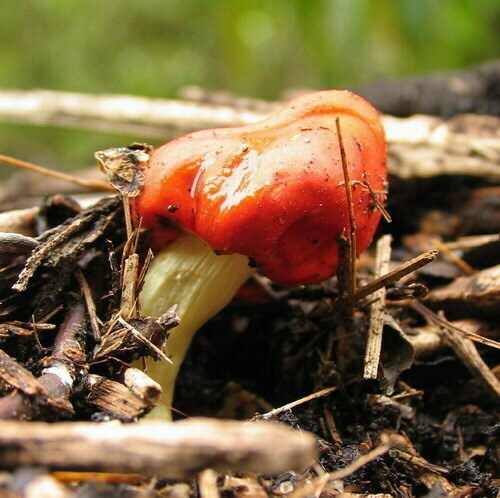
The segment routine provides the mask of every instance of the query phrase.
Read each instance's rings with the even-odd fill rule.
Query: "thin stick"
[[[476,346],[473,341],[461,335],[456,334],[444,326],[442,329],[446,341],[470,372],[483,386],[487,390],[493,395],[497,402],[500,401],[500,382],[495,375],[482,358],[477,350]]]
[[[95,304],[92,296],[92,292],[84,275],[81,269],[77,269],[76,274],[77,279],[79,283],[84,299],[86,305],[90,323],[94,339],[97,343],[101,340],[100,334],[100,329],[97,316]]]
[[[370,322],[365,356],[364,379],[376,379],[378,374],[378,367],[380,358],[382,342],[385,307],[386,288],[382,287],[373,294],[374,301],[370,307]],[[375,276],[380,277],[388,272],[391,252],[391,243],[392,237],[389,235],[385,235],[377,241],[376,263]]]
[[[450,250],[447,245],[443,243],[436,239],[432,240],[432,242],[435,247],[442,253],[449,257],[452,262],[461,269],[464,273],[468,275],[472,275],[477,272],[465,261]]]
[[[491,243],[495,242],[500,241],[500,234],[493,234],[489,235],[477,235],[460,237],[452,242],[447,242],[446,246],[450,251],[457,250],[469,249],[479,247]]]
[[[140,341],[155,352],[167,363],[172,364],[172,360],[166,356],[164,352],[162,351],[150,341],[145,337],[136,329],[131,325],[124,320],[121,316],[118,316],[118,321],[126,328]]]
[[[354,294],[356,287],[356,269],[355,264],[357,255],[356,240],[356,227],[353,203],[350,177],[349,174],[347,160],[340,123],[340,119],[338,116],[335,120],[340,150],[342,167],[343,171],[349,215],[350,227],[349,231],[350,247],[350,254],[351,264],[350,271],[351,277],[350,281],[351,285],[350,293]]]
[[[450,471],[444,467],[432,464],[427,461],[419,455],[415,455],[399,449],[396,449],[398,456],[405,460],[409,462],[413,465],[429,472],[440,474],[449,474]]]
[[[495,397],[497,401],[500,400],[500,382],[481,357],[478,352],[472,340],[464,334],[465,331],[454,326],[443,317],[434,313],[421,303],[413,303],[413,308],[425,317],[427,321],[431,322],[438,326],[446,341],[473,376]],[[500,344],[496,342],[496,347],[500,349]]]
[[[383,204],[379,201],[378,197],[378,193],[382,193],[384,196],[384,200],[386,197],[388,192],[385,190],[377,193],[372,188],[370,183],[367,178],[366,171],[363,171],[363,182],[360,184],[364,187],[367,188],[376,206],[380,211],[382,215],[387,223],[391,223],[392,219],[389,213]]]
[[[104,181],[83,179],[63,172],[53,170],[25,161],[9,156],[0,154],[0,161],[11,166],[18,168],[25,169],[29,171],[65,181],[71,183],[93,190],[108,192],[115,192],[115,189],[111,185]]]
[[[254,417],[259,420],[267,420],[280,414],[288,410],[290,410],[302,404],[318,398],[323,396],[337,389],[336,387],[330,387],[321,390],[310,395],[304,397],[275,409],[272,410],[262,415]]]
[[[329,478],[328,481],[343,479],[349,476],[364,466],[387,452],[394,447],[400,445],[403,439],[401,436],[394,435],[384,438],[385,440],[377,447],[368,453],[363,455],[348,466],[328,474]]]
[[[124,209],[124,213],[127,235],[127,239],[131,239],[133,232],[133,228],[131,210],[130,201],[129,197],[123,195],[122,200]]]
[[[333,442],[339,445],[343,445],[343,441],[340,435],[336,426],[335,420],[330,410],[323,406],[323,418],[325,427],[325,431],[329,434]]]
[[[348,165],[339,118],[335,119],[342,165],[347,206],[349,215],[349,229],[347,235],[344,231],[337,240],[338,244],[338,252],[339,266],[337,274],[339,295],[338,302],[338,323],[336,333],[338,338],[344,336],[344,340],[339,341],[335,356],[338,371],[342,372],[348,369],[349,362],[354,356],[354,348],[352,340],[347,339],[353,331],[353,324],[355,308],[356,272],[356,228],[352,196],[352,187],[348,169]],[[330,359],[333,342],[329,340],[326,359]]]
[[[144,259],[144,262],[140,271],[137,281],[137,285],[136,294],[139,295],[142,289],[147,271],[148,270],[150,265],[154,258],[154,255],[151,249],[148,249],[148,251]]]
[[[144,476],[137,474],[113,473],[89,472],[59,471],[49,473],[49,474],[59,482],[70,483],[76,481],[82,482],[91,481],[99,481],[109,483],[132,484],[139,484],[144,483]]]
[[[356,295],[356,300],[361,300],[379,289],[390,285],[416,270],[434,261],[439,253],[437,250],[430,250],[406,262],[394,270],[373,281],[357,290]]]
[[[412,302],[411,306],[423,316],[438,327],[445,327],[449,330],[459,334],[473,341],[492,347],[496,349],[500,349],[500,343],[496,341],[467,330],[457,327],[444,318],[438,315],[421,303],[419,302]]]

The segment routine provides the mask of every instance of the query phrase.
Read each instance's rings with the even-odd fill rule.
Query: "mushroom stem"
[[[157,254],[148,270],[140,297],[141,308],[143,316],[160,316],[173,305],[177,303],[177,313],[181,320],[181,324],[171,330],[166,347],[166,353],[172,361],[172,365],[162,361],[146,360],[148,374],[162,386],[162,394],[159,403],[149,416],[154,418],[171,419],[171,411],[175,382],[178,372],[195,333],[202,325],[228,304],[238,290],[256,270],[248,266],[248,258],[239,254],[225,255],[216,255],[210,247],[194,235],[184,232],[166,248]]]

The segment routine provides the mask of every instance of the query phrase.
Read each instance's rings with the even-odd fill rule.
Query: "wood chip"
[[[161,393],[161,386],[144,372],[136,368],[129,368],[125,371],[124,378],[124,384],[131,392],[145,403],[148,408],[152,408],[157,401]]]
[[[382,343],[385,308],[385,299],[386,291],[384,287],[375,292],[373,295],[374,300],[370,307],[370,320],[366,350],[365,355],[364,379],[376,379],[378,375],[378,370]],[[375,277],[380,277],[388,272],[391,252],[391,243],[392,237],[389,235],[384,235],[377,243],[377,249],[375,267]]]
[[[85,402],[102,412],[120,420],[130,422],[149,411],[152,407],[151,403],[142,399],[126,386],[118,382],[96,374],[91,374],[86,377],[83,387],[85,393]]]
[[[480,271],[471,276],[466,276],[457,278],[449,285],[431,291],[424,301],[435,303],[452,302],[459,306],[474,306],[480,309],[484,310],[488,309],[494,312],[500,310],[500,265]]]

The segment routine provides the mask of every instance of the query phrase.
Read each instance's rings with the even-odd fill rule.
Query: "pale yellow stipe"
[[[172,361],[171,365],[162,360],[156,361],[150,359],[146,360],[147,374],[162,385],[162,395],[156,408],[149,414],[149,418],[171,419],[171,408],[176,377],[195,333],[204,323],[226,306],[246,280],[256,271],[248,266],[248,258],[238,254],[217,256],[209,246],[196,236],[184,233],[155,257],[147,273],[140,298],[142,316],[160,316],[173,305],[177,304],[177,313],[181,320],[180,325],[171,330],[165,353]]]

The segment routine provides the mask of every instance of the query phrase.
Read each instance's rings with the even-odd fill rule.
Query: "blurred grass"
[[[0,2],[0,88],[41,88],[100,93],[127,93],[159,97],[175,97],[181,87],[194,84],[211,89],[225,89],[237,94],[274,99],[286,88],[347,88],[380,78],[465,67],[499,56],[500,2],[493,0],[259,0],[250,2],[242,0],[139,0],[71,2],[67,0],[19,0]],[[0,125],[0,151],[52,167],[67,168],[91,164],[94,150],[124,144],[134,138],[68,130],[40,129],[24,126]]]

